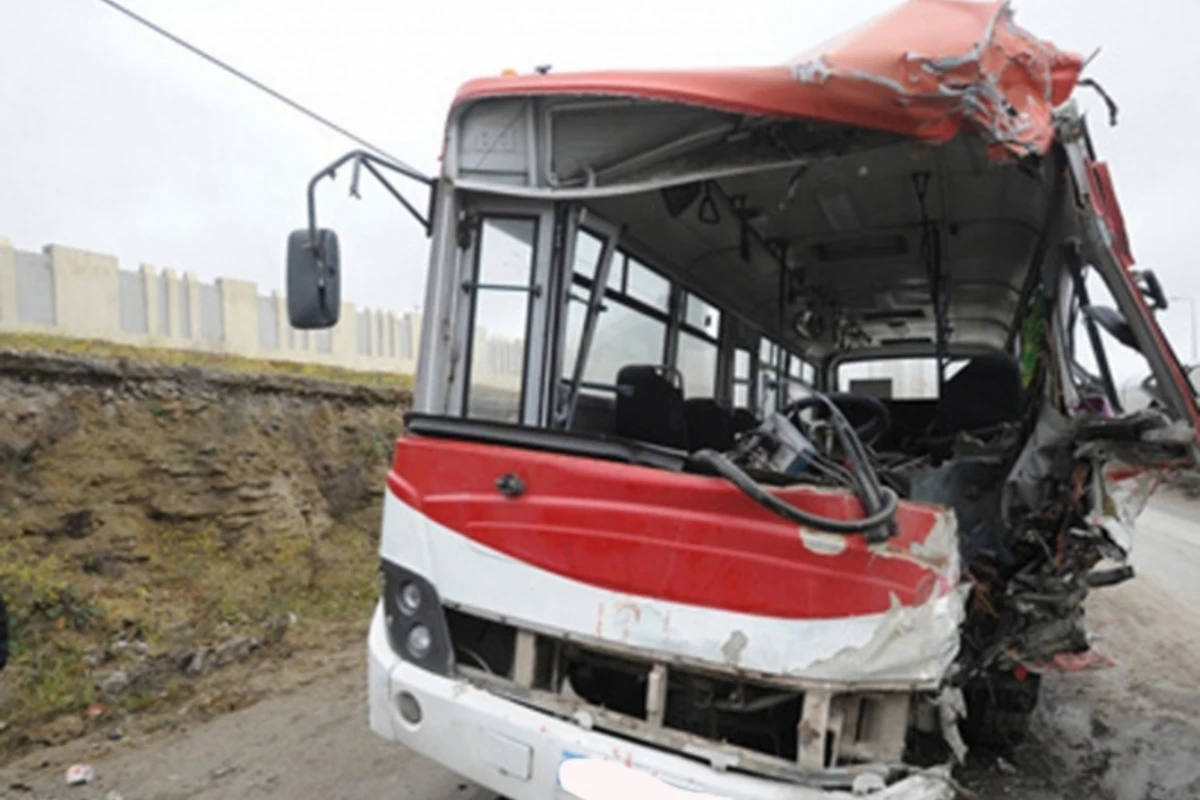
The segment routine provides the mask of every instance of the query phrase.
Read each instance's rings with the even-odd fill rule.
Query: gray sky
[[[254,280],[265,290],[280,287],[286,234],[303,223],[305,183],[317,169],[353,145],[92,0],[0,0],[0,234],[26,250],[54,242],[117,254],[126,268],[141,262],[192,270],[205,280],[224,274]],[[626,0],[590,5],[541,0],[500,3],[418,3],[352,0],[127,0],[130,7],[425,170],[436,170],[444,114],[458,84],[469,78],[549,62],[558,70],[618,67],[754,65],[778,63],[895,4],[894,0],[830,3],[813,0],[741,0],[735,3]],[[1200,114],[1191,85],[1200,64],[1196,43],[1200,2],[1165,0],[1144,6],[1125,0],[1016,0],[1018,23],[1084,55],[1103,46],[1090,72],[1121,104],[1121,125],[1111,130],[1099,99],[1080,89],[1100,154],[1111,161],[1139,264],[1155,268],[1172,294],[1200,295],[1200,272],[1191,264],[1200,169],[1193,140]],[[339,229],[348,301],[402,311],[421,303],[426,254],[424,235],[398,206],[368,186],[361,203],[346,198],[347,174],[323,193],[322,223]],[[1162,318],[1183,359],[1191,356],[1188,308],[1180,303]]]

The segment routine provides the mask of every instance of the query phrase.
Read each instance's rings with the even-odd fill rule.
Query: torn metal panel
[[[960,561],[957,524],[953,512],[946,511],[923,541],[913,543],[905,550],[887,542],[871,547],[878,558],[902,558],[919,564],[927,570],[928,595],[925,602],[911,607],[895,603],[890,611],[873,618],[869,638],[844,647],[831,655],[794,661],[786,673],[806,679],[855,682],[892,681],[907,678],[929,685],[936,685],[946,676],[960,649],[959,627],[964,619],[964,607],[969,585],[960,583]]]
[[[1054,136],[1053,108],[1067,99],[1077,80],[1081,64],[1079,58],[1037,38],[1015,24],[1009,2],[946,2],[942,0],[912,0],[861,28],[793,61],[790,68],[800,83],[822,86],[835,93],[839,84],[859,84],[858,90],[901,104],[921,125],[917,135],[936,132],[931,138],[942,138],[942,129],[957,130],[968,121],[991,142],[1017,155],[1046,152]]]
[[[959,627],[964,618],[964,601],[971,587],[963,583],[946,595],[934,599],[918,607],[898,607],[884,615],[874,626],[871,637],[865,642],[846,647],[830,657],[788,670],[788,674],[812,680],[845,681],[851,684],[902,680],[906,677],[923,685],[937,685],[946,675],[959,652]]]
[[[1040,413],[1033,431],[1005,482],[1003,509],[1005,524],[1011,526],[1021,514],[1048,505],[1056,489],[1056,483],[1072,471],[1071,450],[1072,441],[1069,419],[1048,403]]]
[[[1078,80],[1083,61],[1079,55],[1062,50],[1015,25],[1009,2],[972,2],[968,0],[910,0],[886,14],[779,67],[660,71],[609,71],[486,78],[463,85],[454,106],[463,110],[482,98],[560,95],[642,98],[758,116],[818,120],[943,142],[968,129],[975,129],[999,149],[1017,156],[1045,153],[1054,137],[1053,109],[1068,99]]]
[[[941,731],[946,742],[959,764],[964,763],[968,748],[959,730],[959,722],[967,716],[966,702],[963,693],[960,689],[947,687],[940,695],[937,701],[937,707]]]

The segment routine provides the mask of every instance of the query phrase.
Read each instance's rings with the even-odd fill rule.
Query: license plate
[[[655,776],[612,760],[589,757],[577,754],[564,752],[558,771],[557,782],[567,797],[579,800],[692,800],[729,800],[729,798],[675,788]]]

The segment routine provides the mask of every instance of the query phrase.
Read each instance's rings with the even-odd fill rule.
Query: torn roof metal
[[[1047,151],[1054,136],[1052,110],[1070,96],[1082,69],[1082,57],[1036,37],[1015,24],[1010,3],[966,0],[912,0],[780,66],[668,71],[610,71],[541,74],[478,79],[461,86],[455,106],[486,97],[557,94],[619,96],[690,104],[749,115],[813,119],[887,131],[932,141],[947,141],[966,128],[976,130],[998,148],[1018,156]]]

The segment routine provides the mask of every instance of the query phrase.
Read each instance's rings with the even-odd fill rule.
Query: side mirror
[[[1142,294],[1149,302],[1153,310],[1166,310],[1168,306],[1168,300],[1156,275],[1152,270],[1141,270],[1132,272],[1134,280]]]
[[[339,248],[336,233],[323,228],[317,231],[315,243],[311,241],[309,228],[291,232],[288,240],[286,289],[289,319],[292,326],[299,329],[319,329],[333,327],[338,321],[340,313]]]

